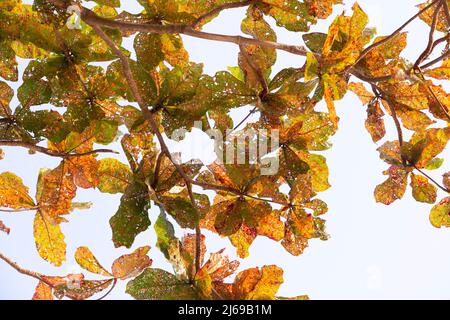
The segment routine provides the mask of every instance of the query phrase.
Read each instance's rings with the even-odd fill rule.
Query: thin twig
[[[6,209],[0,208],[0,212],[9,213],[14,213],[25,212],[38,210],[40,208],[37,206],[35,207],[26,208],[16,209]]]
[[[431,26],[429,34],[429,37],[427,46],[423,53],[421,54],[415,63],[413,69],[417,69],[422,62],[428,57],[429,57],[433,50],[434,34],[437,26],[439,13],[442,7],[442,1],[440,1],[436,6],[436,8],[433,14]]]
[[[380,88],[375,85],[372,85],[372,87],[377,96],[381,96],[382,99],[386,101],[387,104],[396,127],[399,143],[400,147],[403,147],[404,141],[404,139],[402,127],[395,108],[395,103],[388,94],[384,93]],[[404,166],[407,166],[407,161],[403,154],[401,156],[402,162]]]
[[[445,192],[450,193],[450,190],[439,184],[439,183],[426,173],[415,165],[414,168],[424,176],[434,183],[436,186]]]
[[[390,35],[364,49],[358,58],[353,65],[349,68],[346,70],[348,71],[354,66],[355,66],[368,54],[374,49],[387,43],[395,37],[405,28],[412,22],[429,9],[437,3],[441,1],[442,0],[436,0],[426,6],[413,16],[397,29]]]
[[[441,2],[443,6],[444,13],[447,21],[447,25],[449,25],[446,27],[450,27],[450,14],[449,7],[447,1],[448,0],[442,0]]]
[[[115,279],[111,279],[107,281],[113,281],[113,283],[110,289],[101,297],[96,300],[102,300],[108,296],[114,289],[117,283],[117,278],[113,278]]]
[[[233,133],[235,131],[249,119],[253,114],[257,112],[258,108],[256,105],[252,110],[249,111],[248,115],[237,124],[230,133]]]
[[[69,158],[83,157],[95,154],[104,153],[108,153],[119,154],[116,151],[108,149],[102,149],[92,150],[87,152],[81,153],[68,153],[55,151],[44,147],[21,141],[0,140],[0,146],[15,147],[20,147],[28,149],[32,151],[41,153],[52,157]]]

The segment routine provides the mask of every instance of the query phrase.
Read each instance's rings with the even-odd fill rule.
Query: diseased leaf
[[[37,193],[36,197],[39,203],[40,210],[45,219],[52,224],[59,224],[65,220],[60,216],[70,213],[72,206],[72,201],[76,195],[76,186],[68,171],[68,167],[62,162],[55,170],[41,170],[38,181],[37,188]]]
[[[53,289],[42,281],[40,281],[35,290],[35,292],[32,298],[32,300],[53,300]]]
[[[443,175],[443,183],[444,187],[448,189],[449,191],[450,189],[450,172],[449,172]]]
[[[151,247],[147,246],[138,249],[131,254],[124,255],[115,260],[112,266],[112,273],[115,278],[119,278],[123,280],[135,277],[141,273],[145,269],[151,265],[152,261],[147,255]]]
[[[407,185],[408,172],[401,168],[393,166],[385,172],[385,175],[388,175],[389,177],[385,182],[375,188],[375,197],[376,201],[382,203],[386,205],[390,205],[397,200],[403,198],[406,191]]]
[[[323,47],[327,37],[327,34],[321,33],[308,33],[310,34],[305,34],[302,36],[304,41],[306,45],[312,52],[317,53],[322,53]]]
[[[98,274],[104,276],[111,276],[111,274],[99,263],[97,259],[90,250],[89,248],[85,247],[79,247],[76,252],[75,255],[75,259],[80,266],[84,269],[90,272]]]
[[[280,286],[283,282],[283,271],[279,268],[275,266],[265,266],[261,269],[255,268],[245,270],[237,275],[233,285],[233,292],[237,300],[274,300]]]
[[[428,203],[433,204],[436,202],[437,196],[437,187],[430,183],[428,179],[425,177],[413,174],[411,176],[411,185],[414,199],[420,202]]]
[[[430,214],[430,220],[432,225],[437,228],[443,228],[441,227],[449,228],[450,226],[450,198],[448,197],[443,199],[440,203],[433,207]]]
[[[176,239],[175,236],[175,231],[173,225],[168,221],[165,213],[162,210],[154,226],[157,237],[157,246],[167,259],[169,259],[169,248],[172,241]]]
[[[101,192],[114,194],[117,193],[124,193],[130,183],[132,183],[132,173],[129,167],[117,160],[110,158],[99,160],[98,174],[100,179],[99,182],[98,187]]]
[[[449,140],[450,136],[450,128],[447,127],[442,129],[438,128],[429,129],[424,131],[417,132],[411,139],[410,143],[415,144],[420,142],[422,145],[422,151],[417,163],[418,168],[423,168],[432,160],[442,152],[445,148]]]
[[[148,268],[138,277],[128,283],[126,292],[136,299],[141,300],[197,300],[199,297],[192,285],[186,282],[179,280],[173,275],[163,270]]]
[[[369,105],[367,111],[368,116],[365,125],[367,130],[370,134],[372,138],[373,142],[377,142],[384,138],[386,134],[386,130],[384,121],[383,117],[384,113],[381,108],[379,102],[374,103]]]
[[[62,284],[57,285],[54,290],[55,296],[59,298],[67,297],[74,300],[86,300],[91,297],[100,292],[107,289],[112,284],[112,280],[96,281],[98,280],[84,280],[84,275],[69,275]]]
[[[130,248],[134,242],[135,238],[138,234],[147,230],[150,225],[150,220],[148,216],[148,210],[150,206],[149,201],[148,189],[146,185],[134,181],[133,184],[129,185],[121,199],[121,202],[118,210],[114,216],[110,219],[110,223],[113,233],[113,241],[116,247],[124,246]]]
[[[45,221],[40,211],[38,211],[35,217],[34,224],[34,236],[37,250],[40,256],[45,260],[56,266],[61,266],[66,259],[66,244],[64,240],[64,236],[59,225],[53,225]]]
[[[0,41],[0,77],[1,77],[8,81],[18,81],[18,70],[16,58],[16,54],[7,41]]]
[[[29,190],[23,183],[22,179],[10,172],[5,172],[0,174],[0,207],[6,207],[14,209],[22,209],[31,208],[36,206],[33,199],[30,197],[28,192]]]

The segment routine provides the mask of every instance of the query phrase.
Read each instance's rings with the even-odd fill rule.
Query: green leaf
[[[139,276],[127,284],[126,292],[136,299],[141,300],[197,300],[199,297],[192,285],[186,282],[178,280],[175,276],[161,269],[154,269],[148,268]]]
[[[129,185],[121,199],[121,203],[117,212],[110,220],[110,224],[113,232],[113,241],[116,247],[124,246],[128,248],[132,246],[137,235],[147,230],[151,223],[147,213],[150,206],[147,185],[135,182]]]
[[[325,43],[327,36],[327,34],[316,32],[314,33],[304,34],[302,37],[307,47],[314,53],[318,53],[318,54],[322,53],[323,47]]]
[[[99,144],[107,145],[113,142],[116,138],[118,134],[118,123],[114,121],[108,120],[101,120],[96,123],[95,134],[95,142]]]
[[[311,24],[315,22],[315,17],[310,15],[310,9],[307,3],[296,0],[281,1],[277,0],[264,0],[263,2],[267,7],[263,9],[266,13],[273,17],[277,23],[278,26],[283,27],[290,31],[298,32],[303,31],[308,31]]]
[[[184,48],[182,38],[178,35],[161,34],[163,35],[156,34],[140,33],[135,37],[134,46],[138,63],[149,71],[151,71],[161,63],[161,62],[166,61],[174,67],[187,65],[189,58],[187,51]]]
[[[175,235],[175,231],[173,226],[168,220],[163,210],[161,208],[161,212],[154,226],[157,237],[157,246],[167,259],[169,259],[169,249],[171,241],[176,239]]]
[[[187,228],[194,229],[197,224],[199,220],[209,208],[209,201],[207,195],[195,194],[194,195],[196,202],[196,206],[194,207],[191,202],[188,195],[185,193],[181,195],[174,194],[164,196],[160,199],[168,213],[173,217],[182,228]]]
[[[111,90],[119,97],[125,98],[131,102],[135,102],[134,97],[129,87],[123,72],[122,66],[120,61],[115,61],[108,66],[106,77],[107,77]],[[155,82],[149,73],[143,68],[139,66],[138,62],[130,59],[130,64],[134,78],[137,83],[138,87],[143,99],[148,103],[152,103],[156,96],[157,91]]]
[[[429,162],[426,166],[425,169],[430,170],[436,170],[440,168],[443,164],[445,160],[446,159],[440,158],[435,158]]]

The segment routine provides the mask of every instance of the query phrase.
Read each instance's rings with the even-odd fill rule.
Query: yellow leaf
[[[90,272],[105,276],[111,276],[111,274],[99,263],[97,259],[90,250],[89,248],[85,247],[79,247],[76,252],[75,255],[75,259],[80,266],[84,269]]]
[[[233,285],[233,292],[236,299],[251,300],[274,300],[280,286],[283,282],[283,271],[278,267],[273,265],[271,266],[265,266],[261,269],[257,268],[248,269],[238,274]]]
[[[450,197],[448,197],[443,199],[440,203],[433,207],[430,214],[430,221],[433,226],[437,228],[443,228],[441,227],[449,228],[450,226]]]
[[[66,259],[66,245],[64,241],[64,236],[61,230],[59,225],[53,225],[47,222],[43,219],[42,215],[39,210],[35,217],[34,224],[34,236],[37,250],[40,256],[44,259],[56,266],[61,266]]]

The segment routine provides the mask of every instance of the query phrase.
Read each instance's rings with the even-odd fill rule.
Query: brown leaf
[[[53,300],[53,289],[42,281],[40,281],[35,290],[32,300]]]
[[[147,246],[138,249],[131,254],[124,255],[115,260],[112,266],[112,272],[115,278],[119,278],[123,280],[131,278],[138,276],[141,272],[152,264],[152,261],[147,255],[151,247]]]

